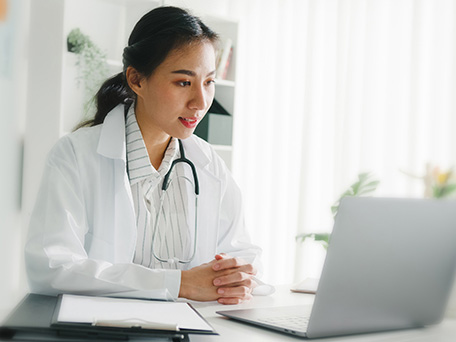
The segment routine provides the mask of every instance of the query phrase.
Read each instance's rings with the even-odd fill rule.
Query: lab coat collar
[[[114,159],[121,159],[126,162],[126,153],[125,130],[125,108],[123,104],[120,104],[108,113],[102,125],[101,133],[98,146],[97,152],[106,157]]]
[[[212,159],[210,155],[210,150],[200,142],[196,136],[192,135],[192,136],[182,141],[186,157],[195,164],[195,166],[203,169],[209,164]]]
[[[126,148],[125,125],[125,109],[124,104],[120,104],[108,113],[102,125],[101,133],[97,151],[100,154],[106,157],[114,159],[120,159],[126,162]],[[204,168],[209,164],[212,159],[210,149],[195,136],[191,136],[183,141],[184,148],[187,158],[193,162],[197,166]]]

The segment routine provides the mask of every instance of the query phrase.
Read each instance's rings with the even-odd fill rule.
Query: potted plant
[[[339,206],[340,202],[343,197],[350,196],[363,196],[368,195],[374,192],[378,185],[380,181],[374,179],[372,173],[360,173],[358,176],[358,180],[349,187],[330,208],[334,218],[336,216]],[[329,243],[330,233],[304,233],[296,236],[296,241],[304,242],[305,240],[309,238],[313,239],[318,242],[327,250]]]
[[[351,185],[346,191],[344,191],[337,201],[331,206],[331,211],[334,218],[338,211],[341,199],[348,196],[358,196],[369,195],[377,188],[379,181],[374,179],[371,173],[360,173],[358,176],[358,180]],[[291,287],[291,291],[307,293],[316,293],[319,280],[318,278],[308,277],[302,281],[295,284]],[[330,238],[330,233],[304,233],[296,236],[296,242],[303,242],[307,239],[311,239],[319,243],[327,250]]]
[[[88,118],[90,115],[94,105],[94,97],[102,82],[108,77],[108,71],[106,55],[96,44],[94,44],[88,35],[83,34],[79,28],[72,29],[67,37],[67,45],[68,51],[76,54],[77,58],[75,64],[78,74],[77,79],[78,87],[82,83],[84,87],[84,117]]]

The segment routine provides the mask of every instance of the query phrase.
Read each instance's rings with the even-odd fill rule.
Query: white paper
[[[290,290],[294,292],[300,292],[304,293],[315,294],[317,290],[319,282],[319,279],[313,278],[306,278],[305,280],[299,283],[292,286]]]
[[[129,321],[142,320],[159,324],[175,324],[181,329],[212,331],[211,327],[186,303],[162,302],[143,300],[116,298],[67,295],[63,295],[58,317],[58,322],[75,323],[93,323],[97,321],[110,321],[127,320]]]

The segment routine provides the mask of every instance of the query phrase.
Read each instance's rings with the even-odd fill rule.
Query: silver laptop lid
[[[406,328],[437,323],[443,316],[452,285],[456,264],[456,200],[431,200],[346,197],[341,201],[308,327],[307,336],[311,338]]]

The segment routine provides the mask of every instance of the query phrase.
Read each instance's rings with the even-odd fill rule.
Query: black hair
[[[149,77],[153,72],[166,58],[171,51],[194,42],[207,41],[214,43],[218,42],[218,35],[203,23],[199,18],[180,8],[169,6],[154,9],[144,15],[136,24],[128,40],[128,46],[123,49],[123,72],[113,76],[105,81],[95,96],[97,110],[93,119],[80,124],[77,128],[85,126],[94,126],[102,123],[109,112],[119,104],[124,103],[128,106],[134,102],[136,95],[130,88],[126,80],[126,70],[130,66],[137,70],[144,77]]]

